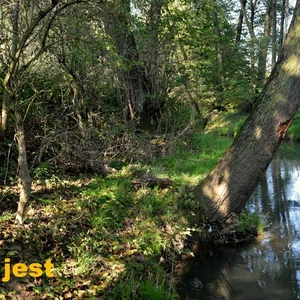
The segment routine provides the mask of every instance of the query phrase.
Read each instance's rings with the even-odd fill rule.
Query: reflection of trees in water
[[[300,161],[285,160],[277,156],[271,164],[265,176],[264,175],[246,208],[263,216],[268,215],[267,223],[271,223],[269,230],[261,240],[255,244],[249,245],[243,250],[239,249],[227,252],[223,250],[209,252],[200,259],[196,259],[191,262],[190,270],[180,284],[181,298],[186,300],[199,299],[203,300],[208,299],[222,300],[232,299],[254,300],[263,299],[299,299],[300,293],[300,199],[294,199],[299,197],[295,196],[295,181],[300,172]]]
[[[291,299],[296,298],[300,294],[297,282],[297,267],[292,245],[295,236],[297,235],[298,229],[291,215],[294,206],[287,196],[288,190],[292,185],[293,172],[295,171],[295,166],[290,166],[287,161],[276,157],[272,162],[266,174],[261,180],[259,186],[253,195],[250,206],[252,210],[263,215],[268,215],[268,222],[272,223],[270,231],[263,241],[250,251],[245,251],[243,255],[251,270],[256,274],[261,285],[267,290],[274,288],[281,288],[291,294]]]
[[[179,291],[181,299],[192,300],[196,299],[227,300],[231,299],[231,288],[230,283],[228,278],[229,270],[229,263],[220,253],[220,257],[217,253],[212,257],[208,251],[200,260],[195,262],[190,265],[190,270],[184,279],[179,286]]]

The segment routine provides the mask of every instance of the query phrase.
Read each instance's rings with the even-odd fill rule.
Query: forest
[[[0,278],[0,299],[179,299],[176,287],[177,276],[182,272],[180,261],[191,256],[198,247],[213,240],[250,240],[263,229],[258,217],[244,214],[243,208],[257,184],[259,176],[265,171],[282,140],[300,141],[299,86],[299,37],[300,11],[296,3],[285,0],[14,0],[1,0],[0,5],[0,97],[1,101],[0,128]],[[12,268],[10,280],[5,280],[10,264]],[[212,225],[218,233],[211,234],[206,230]],[[226,236],[228,226],[236,228]],[[217,220],[225,220],[223,228]]]

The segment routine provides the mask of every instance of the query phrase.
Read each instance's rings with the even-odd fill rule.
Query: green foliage
[[[121,281],[117,283],[113,290],[108,293],[108,299],[112,300],[123,299],[142,299],[146,300],[151,299],[160,299],[165,300],[170,299],[178,299],[178,295],[168,288],[166,284],[166,279],[164,270],[160,267],[149,262],[148,265],[151,269],[151,274],[148,269],[149,275],[147,279],[143,276],[139,278],[136,275],[138,265],[132,264],[127,265],[127,271],[124,277]]]
[[[300,112],[298,112],[295,117],[289,129],[288,128],[287,137],[290,139],[296,141],[300,141]]]
[[[154,299],[161,300],[170,299],[170,297],[168,297],[168,292],[165,287],[157,287],[149,280],[142,282],[140,286],[140,299],[146,300],[150,299]]]
[[[51,178],[52,174],[53,176],[54,171],[51,165],[47,162],[42,162],[36,169],[35,167],[34,173],[34,177],[33,175],[34,180],[41,181],[43,181],[47,179]]]
[[[182,98],[181,101],[180,101],[174,98],[168,98],[166,101],[164,115],[163,113],[162,120],[162,127],[163,131],[172,132],[178,132],[178,131],[183,129],[190,121],[194,113],[192,108],[189,102],[183,100]]]
[[[0,222],[4,222],[6,221],[13,220],[15,216],[14,215],[14,214],[7,212],[3,212],[1,216],[0,217]]]
[[[255,214],[246,213],[242,213],[239,217],[237,227],[237,231],[241,233],[247,233],[248,231],[252,232],[254,231],[258,233],[262,233],[264,228],[264,224],[259,215]]]

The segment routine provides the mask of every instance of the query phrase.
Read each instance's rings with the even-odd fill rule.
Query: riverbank
[[[10,257],[11,265],[21,261],[27,264],[38,263],[51,259],[54,265],[54,278],[44,276],[38,279],[29,277],[19,278],[12,278],[11,282],[0,284],[0,295],[5,299],[20,297],[31,299],[173,299],[178,297],[175,287],[175,268],[178,259],[191,256],[195,245],[190,236],[198,236],[209,229],[203,224],[199,204],[194,199],[192,188],[205,177],[232,142],[234,136],[239,132],[244,118],[234,114],[229,117],[220,115],[217,122],[210,124],[205,134],[191,134],[188,139],[178,142],[177,150],[171,155],[142,164],[127,164],[115,166],[116,171],[104,178],[95,176],[87,177],[66,178],[54,173],[34,183],[33,199],[28,209],[28,217],[23,227],[15,225],[13,221],[17,194],[13,187],[2,190],[5,194],[3,207],[12,207],[3,212],[0,218],[1,236],[0,240],[4,245],[0,255],[1,262]],[[173,181],[171,186],[150,187],[145,184],[134,186],[133,181],[141,178],[148,173],[154,178],[167,178]],[[245,216],[244,221],[234,224],[241,226],[246,225],[249,220]]]

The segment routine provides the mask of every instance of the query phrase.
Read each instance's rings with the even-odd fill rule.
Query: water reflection
[[[179,286],[182,299],[244,299],[276,299],[285,300],[300,299],[300,157],[296,150],[292,149],[297,155],[291,156],[289,151],[282,149],[273,161],[247,204],[247,210],[267,216],[268,229],[265,235],[257,242],[242,249],[232,250],[220,250],[206,251],[192,261],[189,272]]]

